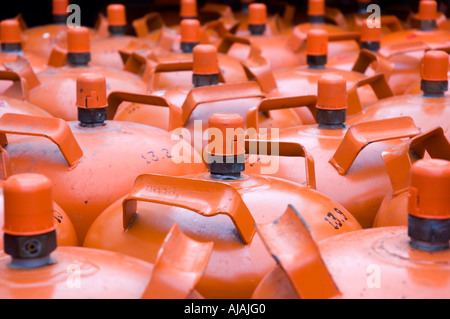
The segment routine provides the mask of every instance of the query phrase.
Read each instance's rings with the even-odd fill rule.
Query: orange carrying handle
[[[107,120],[113,120],[116,114],[117,110],[121,103],[126,102],[137,103],[154,106],[167,107],[171,107],[167,101],[164,97],[153,95],[146,94],[132,93],[120,91],[111,92],[108,96]]]
[[[20,114],[6,113],[0,119],[0,146],[5,147],[8,143],[6,134],[13,134],[35,136],[39,136],[47,138],[57,145],[70,167],[74,168],[83,155],[83,152],[72,132],[68,124],[64,120],[56,118],[47,118]]]
[[[340,175],[345,175],[358,155],[365,147],[371,143],[390,140],[412,137],[420,134],[420,129],[416,127],[415,123],[411,117],[398,117],[396,118],[384,119],[358,123],[351,126],[347,131],[339,146],[330,160],[330,164],[337,170]]]
[[[384,74],[379,73],[373,76],[365,78],[356,82],[354,86],[350,88],[347,92],[347,115],[350,115],[362,112],[363,110],[363,106],[359,97],[358,88],[362,87],[366,85],[370,85],[377,98],[380,100],[386,98],[395,96],[388,83]]]
[[[157,255],[150,280],[140,299],[183,299],[188,298],[193,291],[200,280],[205,270],[213,248],[213,242],[200,242],[192,239],[184,234],[179,228],[177,224],[173,224],[162,245]]]
[[[292,157],[301,157],[305,158],[305,168],[306,184],[308,188],[316,189],[315,166],[313,157],[307,152],[305,147],[299,143],[291,142],[284,142],[273,140],[268,140],[250,139],[245,141],[245,153],[252,155],[283,156]]]
[[[126,230],[130,225],[137,211],[137,202],[141,201],[168,205],[187,209],[207,217],[223,214],[229,216],[236,228],[243,243],[248,245],[251,241],[255,233],[255,222],[252,215],[236,189],[229,185],[221,182],[194,179],[190,178],[169,176],[152,174],[138,176],[131,192],[123,201],[123,226]]]
[[[132,21],[132,24],[137,36],[140,37],[144,37],[146,36],[152,31],[163,28],[165,26],[164,21],[161,15],[157,12],[153,12],[148,14],[147,14],[143,17]]]
[[[257,230],[261,237],[267,249],[274,258],[279,266],[285,273],[297,294],[299,298],[306,299],[323,299],[337,297],[341,294],[326,266],[321,257],[319,249],[311,234],[309,227],[292,205],[289,205],[284,214],[274,221],[266,224],[256,224]]]
[[[170,131],[179,127],[184,127],[188,121],[194,109],[199,105],[205,103],[248,98],[263,98],[264,94],[261,90],[260,86],[255,82],[247,82],[245,83],[238,83],[199,87],[191,89],[188,94],[181,108],[174,108],[170,115],[169,126],[170,124]]]
[[[394,195],[408,189],[410,178],[410,173],[412,165],[411,158],[412,152],[414,157],[423,158],[425,151],[427,151],[431,158],[441,159],[450,161],[450,144],[446,137],[442,128],[441,127],[437,127],[420,134],[403,143],[400,144],[383,151],[382,156],[384,162],[390,179]]]
[[[6,70],[0,70],[0,80],[20,81],[23,98],[27,100],[29,99],[29,91],[34,88],[40,85],[40,82],[28,60],[18,55],[15,61],[3,64]]]

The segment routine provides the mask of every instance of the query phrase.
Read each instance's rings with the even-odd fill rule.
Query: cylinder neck
[[[122,37],[126,35],[127,27],[126,25],[120,25],[116,26],[108,26],[108,30],[110,37]]]
[[[5,233],[4,236],[4,251],[12,257],[9,266],[13,268],[26,269],[42,267],[54,262],[50,256],[51,252],[55,250],[57,246],[56,239],[56,230],[39,235],[25,236],[12,235]]]
[[[326,64],[327,64],[327,56],[326,54],[324,55],[307,55],[307,64],[309,69],[324,69]]]
[[[241,178],[241,172],[245,170],[245,154],[239,155],[232,155],[228,156],[224,155],[218,155],[208,154],[208,160],[207,167],[210,174],[211,178],[219,180],[235,180]]]
[[[66,25],[68,16],[67,14],[53,14],[52,17],[53,23],[57,25]]]
[[[97,127],[106,125],[105,120],[106,122],[107,114],[107,109],[103,107],[104,108],[95,108],[91,109],[83,108],[78,108],[78,117],[79,123],[81,127]]]
[[[316,111],[317,117],[317,121],[319,128],[324,129],[345,129],[346,127],[345,123],[346,119],[346,109],[338,110],[333,110],[317,109]]]
[[[370,51],[374,53],[378,53],[380,48],[380,42],[378,41],[371,42],[365,41],[363,42],[361,42],[361,49],[365,49]]]
[[[17,54],[21,55],[23,54],[22,45],[21,43],[1,43],[1,51],[2,53],[11,54]]]
[[[266,30],[266,25],[264,24],[251,24],[253,25],[249,25],[248,28],[252,36],[263,36]]]
[[[430,81],[421,79],[421,89],[423,93],[423,96],[428,97],[443,97],[446,91],[448,91],[448,81]]]
[[[426,251],[442,251],[450,248],[449,242],[450,238],[450,219],[446,219],[442,220],[438,219],[427,219],[414,216],[408,214],[408,235],[410,238],[410,245],[414,248]]]

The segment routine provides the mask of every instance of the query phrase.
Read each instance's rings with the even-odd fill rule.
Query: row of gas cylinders
[[[179,25],[166,25],[164,12],[152,12],[132,22],[136,36],[127,34],[126,6],[110,4],[96,27],[67,26],[67,1],[53,1],[54,24],[29,28],[20,15],[0,23],[0,98],[1,208],[0,298],[202,298],[206,299],[259,298],[450,298],[450,103],[448,85],[450,31],[435,1],[419,1],[419,10],[404,21],[394,16],[381,16],[379,26],[368,25],[367,1],[358,1],[359,12],[346,16],[320,1],[308,0],[307,23],[293,24],[296,6],[285,4],[284,16],[267,14],[267,4],[242,1],[242,12],[233,12],[227,4],[209,3],[199,9],[195,1],[180,0]],[[206,22],[199,18],[205,13],[215,17]]]

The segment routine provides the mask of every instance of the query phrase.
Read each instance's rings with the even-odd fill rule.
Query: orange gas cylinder
[[[114,91],[121,90],[138,93],[143,93],[147,91],[147,87],[140,77],[132,73],[114,69],[94,66],[89,64],[90,58],[90,47],[89,32],[87,28],[83,27],[68,28],[68,52],[56,47],[49,61],[50,66],[58,65],[58,67],[52,67],[43,72],[34,75],[34,80],[31,84],[27,79],[27,87],[20,87],[19,82],[13,85],[4,92],[5,96],[20,97],[24,94],[29,97],[26,99],[31,103],[45,110],[54,116],[68,121],[77,119],[76,109],[74,108],[76,95],[76,80],[79,75],[88,72],[92,72],[103,75],[106,79],[108,93]],[[22,79],[22,65],[17,65],[12,64],[11,67]]]
[[[52,211],[55,222],[56,236],[57,244],[60,246],[77,246],[79,245],[77,236],[73,225],[71,221],[67,215],[63,210],[57,203],[53,201],[52,203],[53,207]],[[3,185],[4,181],[10,176],[11,169],[11,165],[9,156],[6,151],[2,148],[0,148],[1,155],[0,182],[0,249],[3,249],[3,238],[4,208]]]
[[[107,15],[104,27],[100,27],[97,32],[96,37],[91,40],[91,64],[107,68],[123,69],[124,65],[119,50],[124,48],[133,43],[132,45],[156,47],[157,43],[152,41],[136,37],[136,36],[127,35],[127,24],[125,6],[121,4],[109,4],[106,9]],[[102,34],[100,34],[100,29],[102,30]]]
[[[289,36],[275,33],[269,26],[267,22],[267,9],[265,4],[261,3],[253,3],[249,5],[248,24],[247,30],[238,30],[234,35],[246,38],[252,46],[258,47],[261,51],[262,56],[268,60],[273,70],[296,66],[305,64],[304,57],[288,46]],[[250,54],[250,46],[242,43],[234,43],[229,49],[227,54],[237,59],[245,60]]]
[[[368,77],[362,72],[341,70],[332,67],[328,67],[327,60],[330,55],[329,49],[330,45],[328,38],[329,35],[327,31],[318,29],[308,30],[306,44],[306,55],[307,65],[303,66],[298,66],[294,68],[288,68],[281,70],[274,71],[273,76],[278,90],[268,94],[269,97],[283,96],[315,95],[317,91],[317,83],[319,78],[326,74],[343,76],[347,84],[347,90],[353,87],[359,82]],[[367,104],[376,100],[372,89],[367,86],[363,86],[359,91],[363,105]],[[388,91],[386,94],[390,95]]]
[[[359,50],[359,46],[357,42],[358,36],[357,32],[348,33],[348,29],[342,28],[333,24],[325,23],[326,9],[324,0],[308,0],[308,9],[307,14],[309,22],[297,25],[293,28],[291,36],[289,40],[289,45],[291,49],[297,51],[301,50],[306,39],[308,31],[312,29],[319,29],[327,31],[332,36],[338,36],[329,46],[329,55],[332,56],[338,55],[342,52],[357,51]],[[345,33],[347,37],[342,37],[339,35]]]
[[[436,28],[436,22],[435,20],[438,15],[437,8],[437,2],[432,0],[421,0],[419,3],[419,10],[417,14],[417,19],[418,23],[417,27],[398,32],[393,32],[381,38],[381,47],[399,47],[413,43],[420,42],[426,44],[432,49],[438,48],[442,46],[447,46],[447,44],[450,40],[450,33],[445,30],[440,30]]]
[[[277,265],[263,279],[253,293],[253,298],[276,299],[310,298],[319,299],[331,298],[346,299],[450,299],[450,250],[449,246],[450,234],[450,203],[448,195],[450,191],[450,162],[432,159],[419,161],[413,166],[408,201],[408,226],[381,227],[351,232],[319,241],[310,234],[306,224],[299,215],[291,208],[280,218],[271,223],[257,224],[257,229],[267,248],[277,261]]]
[[[309,221],[313,233],[320,239],[361,228],[358,222],[339,204],[329,199],[314,189],[314,162],[301,145],[294,143],[269,143],[262,141],[244,141],[243,119],[238,114],[228,113],[219,113],[211,116],[209,120],[209,145],[205,150],[210,173],[206,173],[176,177],[152,174],[142,175],[137,178],[133,189],[129,195],[119,200],[103,212],[94,222],[88,232],[84,243],[85,247],[98,248],[125,253],[152,262],[156,255],[155,247],[159,246],[163,236],[175,221],[188,236],[200,241],[214,241],[214,248],[204,275],[196,288],[206,298],[249,298],[260,279],[274,263],[255,231],[254,224],[272,219],[282,214],[288,203],[295,203],[305,214],[305,219]],[[286,156],[306,157],[306,168],[309,178],[308,186],[304,187],[292,182],[272,177],[245,173],[245,154],[257,155],[261,152]]]
[[[24,39],[23,48],[25,52],[29,52],[46,60],[47,61],[55,45],[59,44],[64,47],[66,45],[67,37],[67,21],[70,11],[66,11],[69,5],[69,0],[52,0],[53,9],[52,9],[53,23],[44,25],[36,26],[28,28],[25,23],[20,14],[17,18],[21,25]],[[92,28],[89,28],[89,33],[91,40],[95,35],[96,31]]]
[[[7,19],[0,22],[0,35],[1,49],[0,60],[2,63],[13,62],[17,57],[19,55],[28,60],[32,67],[35,72],[41,72],[47,68],[47,61],[46,59],[28,51],[23,51],[23,43],[20,25],[18,19]]]
[[[218,65],[217,52],[213,45],[197,45],[194,49],[194,61],[189,65],[193,72],[191,81],[192,85],[179,86],[153,92],[151,95],[139,94],[130,94],[126,92],[113,92],[108,97],[111,110],[109,119],[130,121],[159,127],[169,131],[177,130],[177,134],[183,131],[191,136],[195,136],[206,129],[207,120],[212,114],[225,111],[238,113],[245,118],[247,110],[257,105],[266,96],[261,87],[256,81],[249,81],[238,83],[224,84],[221,71]],[[269,115],[260,113],[261,127],[287,127],[302,124],[301,118],[292,110],[276,110]],[[160,70],[171,70],[172,66],[178,67],[181,63],[161,65]],[[201,153],[205,144],[200,141],[200,143],[195,142],[195,148]],[[151,83],[156,79],[150,79]],[[200,131],[194,133],[196,129]]]
[[[440,125],[443,129],[447,138],[450,138],[450,97],[445,93],[448,89],[448,80],[447,76],[449,59],[448,54],[443,51],[431,50],[425,53],[422,64],[421,73],[421,88],[424,94],[406,95],[401,95],[384,99],[366,106],[363,112],[356,114],[350,118],[347,123],[350,125],[357,122],[384,119],[404,115],[412,117],[417,126],[424,130],[428,130]]]
[[[360,223],[364,228],[371,227],[375,216],[383,198],[390,190],[390,182],[381,157],[382,151],[394,145],[401,143],[403,138],[411,137],[417,135],[420,131],[410,117],[403,117],[358,123],[351,126],[345,125],[347,102],[345,81],[342,77],[326,75],[319,79],[317,96],[293,97],[289,99],[281,99],[273,98],[262,101],[257,108],[252,109],[247,115],[248,127],[254,127],[260,138],[284,141],[298,141],[310,152],[317,166],[317,190],[345,207]],[[281,128],[278,132],[266,133],[260,130],[256,114],[261,111],[268,112],[281,108],[307,106],[311,110],[315,109],[315,115],[318,124],[296,126],[288,128]],[[296,169],[297,165],[291,158],[280,158],[278,170],[271,172],[268,176],[274,176],[303,184],[306,177],[303,171]],[[248,169],[248,173],[264,174],[261,169],[267,169],[267,160],[259,159],[248,159],[251,164]]]
[[[445,137],[442,128],[438,127],[423,133],[415,137],[408,141],[384,151],[382,155],[388,173],[392,184],[392,190],[385,197],[381,205],[375,218],[373,227],[392,226],[406,226],[408,222],[408,212],[407,208],[408,196],[408,187],[410,180],[410,173],[411,167],[417,160],[428,157],[450,161],[450,143]]]
[[[0,298],[5,299],[123,299],[202,298],[195,288],[207,264],[212,248],[212,242],[200,243],[184,235],[175,223],[166,235],[153,264],[125,255],[102,250],[80,247],[60,246],[57,242],[55,232],[55,223],[52,212],[51,183],[45,176],[37,174],[19,174],[9,178],[4,184],[4,251],[0,252],[0,276],[2,283],[0,290]]]
[[[98,214],[118,198],[129,192],[137,175],[144,173],[161,173],[171,175],[182,175],[188,172],[195,173],[207,171],[199,155],[194,152],[189,156],[185,154],[175,154],[173,148],[182,145],[190,147],[186,141],[172,140],[171,135],[165,131],[140,124],[117,121],[105,121],[107,109],[105,79],[101,75],[90,73],[79,75],[75,92],[77,103],[71,107],[78,109],[79,121],[66,122],[60,119],[28,116],[16,114],[5,114],[0,120],[1,141],[11,158],[13,174],[20,172],[37,172],[47,175],[53,181],[55,200],[69,216],[73,223],[81,243],[90,224]]]
[[[173,42],[171,46],[165,50],[161,44],[158,49],[122,50],[121,54],[125,61],[124,70],[132,72],[143,77],[144,80],[149,81],[149,92],[161,90],[191,83],[192,79],[192,64],[194,57],[193,51],[196,46],[202,43],[200,25],[199,21],[195,19],[185,19],[181,22],[180,37],[178,40]],[[222,78],[225,83],[240,83],[248,80],[247,74],[240,60],[231,57],[226,54],[219,52],[216,57],[221,73]]]
[[[400,46],[397,45],[385,47],[381,47],[380,43],[381,37],[381,29],[376,27],[372,28],[365,24],[361,28],[360,42],[361,46],[361,51],[357,52],[354,51],[344,52],[329,58],[329,63],[330,67],[343,70],[350,70],[359,72],[369,76],[380,73],[384,74],[394,94],[397,95],[404,94],[410,86],[418,80],[420,81],[419,73],[420,67],[420,60],[416,54],[422,55],[429,47],[425,44],[421,42],[409,42]]]

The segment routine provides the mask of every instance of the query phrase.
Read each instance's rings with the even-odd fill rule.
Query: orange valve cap
[[[191,18],[197,18],[198,15],[197,10],[197,4],[196,0],[181,0],[180,7],[180,16],[182,19]]]
[[[89,30],[85,27],[81,26],[79,27],[74,27],[68,28],[67,35],[67,41],[68,53],[86,53],[90,52],[90,45]]]
[[[411,168],[411,174],[410,187],[408,201],[408,211],[410,215],[426,219],[450,219],[450,161],[437,159],[418,160]]]
[[[215,46],[207,44],[201,44],[196,46],[193,50],[193,74],[204,75],[219,74],[219,66],[217,49]]]
[[[328,43],[328,32],[324,30],[318,29],[312,29],[307,32],[306,51],[307,55],[318,56],[320,56],[327,55]]]
[[[437,2],[433,0],[422,0],[420,1],[419,2],[419,6],[417,18],[420,20],[435,20],[437,17]]]
[[[307,15],[310,16],[319,16],[323,17],[325,13],[325,1],[323,0],[309,0],[308,3]]]
[[[347,108],[347,99],[346,82],[344,78],[340,76],[336,75],[323,75],[318,81],[317,104],[317,108],[328,110],[341,110]]]
[[[208,137],[210,148],[209,150],[211,154],[222,156],[237,156],[245,153],[244,142],[244,120],[241,115],[234,113],[215,113],[209,117],[208,124]]]
[[[69,1],[67,0],[53,0],[52,3],[52,14],[55,15],[67,15],[67,8],[69,5]]]
[[[421,76],[422,80],[433,81],[447,81],[448,79],[447,75],[448,69],[449,58],[447,53],[443,51],[437,50],[431,50],[426,52],[422,61],[421,70]]]
[[[12,44],[21,43],[21,31],[20,26],[18,20],[14,19],[6,19],[1,22],[1,43],[4,44]]]
[[[253,3],[249,5],[248,22],[249,25],[265,25],[267,20],[267,9],[265,4],[261,3]]]
[[[446,91],[448,91],[448,79],[447,75],[448,65],[448,55],[446,52],[438,50],[431,50],[426,52],[422,60],[421,69],[421,89],[425,96],[433,96],[438,97],[443,96]]]
[[[180,24],[181,32],[180,30],[181,36],[181,42],[184,43],[199,43],[200,41],[200,24],[199,20],[195,19],[183,19]]]
[[[107,13],[108,25],[111,26],[123,26],[127,24],[126,17],[126,10],[124,5],[120,4],[111,4],[107,6]]]
[[[360,41],[363,42],[380,42],[381,38],[381,28],[373,27],[372,28],[367,25],[367,23],[363,23],[361,27],[361,36]]]
[[[77,79],[77,107],[89,109],[106,108],[107,106],[106,81],[105,77],[99,74],[93,73],[82,73]]]
[[[4,183],[4,216],[5,220],[3,229],[6,234],[17,236],[30,236],[48,233],[55,230],[55,221],[53,216],[52,183],[46,176],[32,173],[25,173],[10,176]]]

